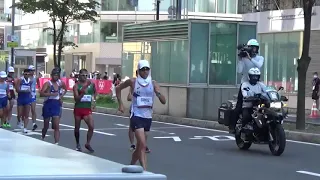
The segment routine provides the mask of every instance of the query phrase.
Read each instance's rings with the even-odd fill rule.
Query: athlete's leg
[[[76,147],[77,145],[76,150],[78,151],[82,151],[81,148],[79,140],[80,136],[80,131],[81,121],[82,117],[81,116],[77,116],[77,109],[75,109],[74,112],[75,126],[74,130],[74,134],[76,142]]]
[[[49,127],[50,117],[46,117],[45,119],[44,117],[44,123],[42,131],[42,139],[44,139],[46,135],[47,131]]]
[[[7,110],[7,121],[9,125],[12,117],[12,111],[14,103],[14,99],[10,99],[12,100],[9,100],[9,105],[6,107],[8,107]]]
[[[22,117],[24,124],[24,133],[28,132],[27,131],[27,130],[29,119],[30,108],[31,108],[30,104],[25,105],[23,107],[23,111],[22,109],[23,113],[23,117]]]
[[[87,141],[85,145],[85,146],[92,154],[94,151],[91,147],[90,142],[91,144],[91,140],[93,136],[94,128],[94,121],[92,115],[93,114],[90,114],[86,116],[85,115],[84,120],[88,127],[87,137]]]
[[[20,121],[24,119],[22,118],[23,116],[23,112],[24,106],[23,105],[19,105],[17,106],[17,110],[18,116],[17,114],[18,123],[18,127],[22,129],[23,129],[23,121]]]
[[[133,144],[134,146],[134,133],[131,128],[130,125],[128,131],[129,140],[132,146]]]
[[[4,108],[0,107],[0,113],[1,123],[1,127],[4,127],[5,125],[5,121],[4,112]]]
[[[146,170],[146,151],[145,153],[146,145],[146,141],[144,132],[144,128],[138,128],[140,129],[135,129],[135,135],[137,142],[137,146],[135,151],[132,156],[132,160],[131,163],[132,165],[136,164],[137,160],[139,160],[142,167]]]
[[[56,145],[59,141],[60,137],[60,133],[59,126],[60,120],[59,116],[55,116],[51,118],[53,119],[52,123],[54,124],[54,135],[55,143]]]
[[[33,129],[33,131],[37,129],[36,118],[36,101],[34,100],[32,100],[31,107],[31,114],[33,125],[32,131]]]

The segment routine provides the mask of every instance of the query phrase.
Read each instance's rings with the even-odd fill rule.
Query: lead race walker
[[[152,120],[154,97],[155,94],[163,105],[166,103],[166,99],[160,92],[160,88],[156,81],[152,81],[149,62],[146,60],[139,60],[137,68],[138,74],[137,78],[132,78],[127,80],[123,83],[116,87],[116,95],[118,100],[119,106],[119,111],[124,113],[124,106],[121,97],[121,91],[128,87],[132,87],[132,102],[130,120],[130,128],[134,131],[137,141],[137,145],[135,150],[133,154],[132,153],[131,165],[135,165],[138,159],[142,167],[146,170],[146,139],[145,132],[150,131]]]
[[[42,115],[44,119],[44,126],[42,130],[42,138],[43,140],[46,136],[47,131],[49,127],[49,123],[51,119],[53,124],[54,130],[54,134],[55,144],[58,144],[60,137],[59,125],[60,121],[61,107],[61,96],[60,98],[61,83],[59,83],[59,71],[53,69],[51,73],[51,80],[46,82],[43,86],[40,92],[40,96],[45,98],[44,104],[42,110]]]

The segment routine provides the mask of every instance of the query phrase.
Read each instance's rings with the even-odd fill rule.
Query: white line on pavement
[[[94,133],[101,134],[109,136],[117,136],[115,134],[107,133],[99,131],[94,130]],[[65,124],[60,124],[62,123],[58,124],[63,127],[75,128],[74,127],[74,126],[67,125]],[[80,130],[87,131],[89,130],[85,128],[80,128]],[[35,119],[38,121],[43,122],[44,120],[39,119]],[[17,114],[12,114],[13,116],[17,116]]]
[[[154,123],[170,125],[175,126],[185,127],[195,129],[210,131],[217,132],[226,133],[230,133],[227,131],[225,131],[213,129],[204,128],[191,126],[178,124],[169,123],[156,121],[153,121]],[[287,140],[287,142],[291,142],[299,144],[309,145],[316,146],[320,146],[320,144],[305,142],[301,141]],[[128,117],[121,116],[109,114],[106,114],[97,112],[93,112],[93,114],[97,114],[107,116],[116,117],[124,119],[127,119]],[[69,108],[64,108],[63,106],[63,109],[68,110],[72,110],[73,112],[73,109]],[[41,106],[43,105],[41,104],[36,104]],[[68,104],[73,104],[71,103],[65,103]]]
[[[153,128],[149,131],[156,132],[158,132],[166,134],[176,134],[174,133],[170,133],[165,131],[155,130],[156,129],[160,129],[162,128]],[[130,127],[128,125],[120,124],[115,124],[115,125],[123,127],[128,127],[126,128]],[[170,128],[163,127],[162,129],[168,129]],[[172,127],[175,128],[177,127]]]
[[[313,176],[320,177],[320,174],[307,171],[295,171],[298,173],[309,175]]]

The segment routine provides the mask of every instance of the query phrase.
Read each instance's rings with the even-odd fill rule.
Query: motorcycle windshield
[[[277,91],[267,91],[268,98],[272,101],[270,102],[279,101],[280,99],[279,95]]]

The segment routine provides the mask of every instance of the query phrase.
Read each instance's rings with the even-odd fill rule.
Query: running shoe
[[[146,153],[150,153],[151,151],[147,146],[146,149]]]
[[[5,123],[3,124],[2,125],[3,128],[7,128],[7,124]]]
[[[38,127],[36,123],[33,123],[33,126],[32,131],[35,131],[37,128]]]
[[[88,144],[86,144],[85,147],[90,153],[94,153],[94,151],[90,145]]]
[[[7,122],[6,124],[7,128],[11,128],[11,124]]]
[[[81,145],[79,144],[77,144],[76,149],[76,151],[82,152]]]
[[[136,146],[135,145],[131,145],[130,147],[130,151],[134,151],[136,148]]]

